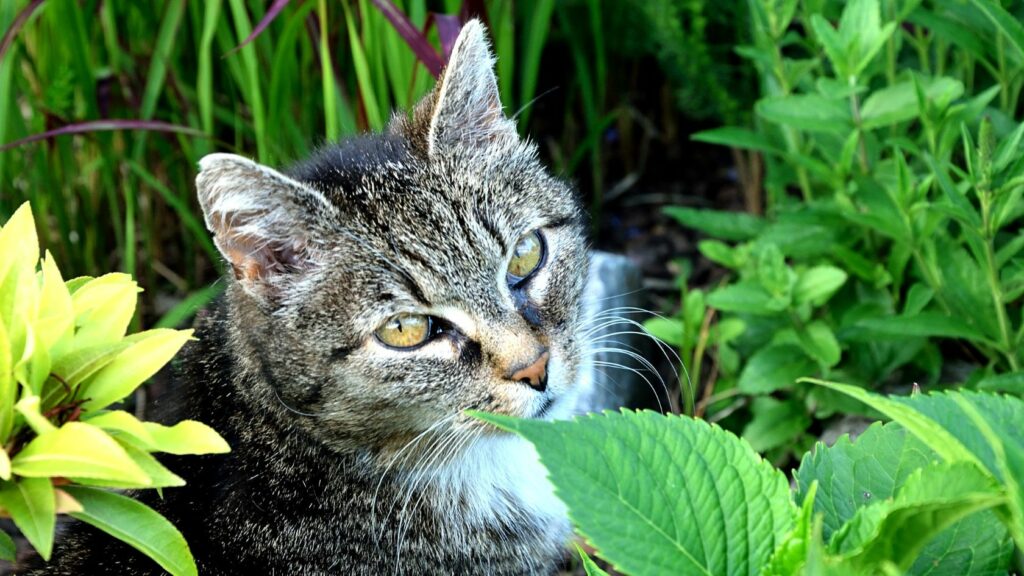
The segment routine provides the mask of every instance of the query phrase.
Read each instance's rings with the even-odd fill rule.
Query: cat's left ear
[[[505,116],[500,99],[494,68],[495,60],[491,52],[485,29],[478,19],[468,21],[460,32],[452,51],[448,64],[439,80],[434,92],[427,139],[428,153],[433,154],[437,149],[449,144],[459,144],[469,146],[482,146],[502,140],[519,138],[514,122]]]

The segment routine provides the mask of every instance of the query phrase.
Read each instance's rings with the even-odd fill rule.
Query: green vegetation
[[[168,521],[147,506],[107,489],[161,488],[185,485],[183,480],[161,464],[152,453],[205,454],[228,452],[228,446],[216,432],[201,423],[186,420],[170,427],[141,421],[128,412],[108,408],[126,397],[168,362],[191,337],[192,330],[155,329],[126,336],[140,290],[127,274],[110,274],[96,278],[79,277],[65,282],[49,251],[41,261],[34,219],[26,203],[0,229],[0,446],[0,513],[9,517],[44,559],[51,558],[56,514],[67,514],[103,530],[142,551],[175,576],[198,573],[184,537]],[[0,559],[14,560],[15,545],[7,534],[0,531]]]
[[[951,392],[909,397],[883,397],[849,385],[814,380],[816,386],[860,401],[892,419],[892,424],[875,424],[853,442],[844,437],[831,448],[821,444],[804,456],[795,475],[797,490],[791,491],[785,475],[760,458],[747,442],[712,424],[687,417],[627,411],[549,422],[477,413],[478,417],[533,442],[580,535],[614,568],[624,574],[791,575],[922,574],[960,576],[1007,573],[1015,546],[1024,548],[1024,440],[1019,423],[1024,416],[1024,400],[989,393]],[[586,566],[587,574],[601,574],[592,562]]]
[[[430,89],[459,23],[454,15],[464,8],[486,16],[493,35],[503,103],[527,133],[544,49],[554,39],[568,46],[576,62],[576,79],[566,78],[565,115],[570,118],[582,104],[580,125],[547,143],[559,168],[569,174],[586,167],[598,187],[601,167],[597,154],[602,132],[611,123],[602,92],[607,81],[600,2],[593,0],[559,4],[553,0],[463,2],[459,0],[312,0],[288,3],[278,12],[268,12],[268,2],[254,0],[160,1],[149,3],[16,0],[0,3],[0,31],[10,31],[10,43],[0,51],[0,223],[24,201],[30,201],[41,220],[41,240],[72,274],[98,274],[112,269],[135,275],[149,288],[141,302],[140,319],[165,327],[177,326],[220,292],[207,286],[219,276],[220,260],[201,221],[194,197],[195,162],[214,150],[237,152],[276,166],[296,161],[324,142],[385,126],[393,108],[406,109]],[[557,22],[587,21],[588,27],[558,28]],[[38,140],[45,133],[65,134]]]
[[[695,134],[697,140],[744,149],[766,159],[764,215],[669,207],[667,214],[710,237],[698,244],[702,255],[731,271],[725,285],[683,290],[681,311],[673,318],[648,322],[649,330],[679,349],[702,397],[697,411],[716,420],[716,414],[732,414],[723,424],[739,431],[758,449],[779,463],[806,450],[827,418],[861,410],[826,388],[795,387],[798,376],[821,376],[876,390],[917,381],[925,386],[960,384],[972,389],[1024,394],[1024,305],[1024,238],[1019,231],[1024,220],[1024,125],[1017,121],[1024,78],[1024,35],[1018,2],[1012,12],[989,0],[931,2],[854,0],[844,4],[753,1],[752,45],[739,48],[762,80],[753,125],[724,127]],[[695,351],[709,350],[717,377],[709,377]]]

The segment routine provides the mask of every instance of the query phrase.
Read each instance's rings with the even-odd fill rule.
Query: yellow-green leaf
[[[38,436],[12,459],[12,470],[14,474],[30,477],[73,477],[94,478],[143,484],[148,483],[148,477],[117,442],[97,427],[81,422],[69,422],[58,429]]]
[[[10,459],[6,451],[7,450],[0,449],[0,479],[6,480],[10,480],[11,476],[11,466]]]
[[[37,395],[41,393],[43,385],[50,373],[51,361],[48,348],[38,332],[28,325],[27,330],[25,347],[20,361],[15,365],[14,370],[15,379],[25,386],[32,394]]]
[[[155,442],[150,432],[145,425],[130,413],[123,411],[107,411],[98,413],[85,419],[87,423],[100,428],[112,435],[115,439],[129,442],[144,450],[151,451],[155,450]]]
[[[144,424],[154,440],[154,446],[157,451],[180,455],[194,455],[224,453],[231,451],[229,445],[218,433],[208,426],[197,421],[185,420],[170,427],[148,422]]]
[[[7,330],[4,324],[0,321],[0,443],[5,443],[12,429],[14,413],[14,402],[17,391],[17,386],[13,377],[13,362]]]
[[[120,481],[114,481],[102,479],[78,478],[71,478],[75,483],[103,487],[128,489],[133,488],[154,488],[177,487],[185,485],[185,481],[162,465],[157,459],[145,451],[127,442],[118,442],[129,456],[148,477],[148,481],[144,484]]]
[[[81,397],[89,400],[82,405],[86,409],[99,410],[124,398],[171,360],[192,335],[192,330],[155,329],[138,334],[131,346],[123,351],[112,361],[83,384]]]
[[[23,416],[26,422],[35,433],[39,435],[55,431],[57,428],[45,417],[40,413],[40,398],[37,396],[27,396],[21,400],[15,405],[15,409]]]
[[[75,518],[90,524],[143,552],[174,576],[197,576],[197,570],[194,560],[186,542],[179,531],[166,519],[150,508],[130,498],[94,488],[67,486],[66,491],[83,505],[85,511],[71,514]]]
[[[49,560],[52,548],[55,524],[55,499],[54,490],[49,478],[21,478],[17,482],[7,481],[0,483],[0,506],[9,513],[16,526],[45,560]]]
[[[28,202],[24,202],[14,213],[11,217],[0,229],[0,279],[4,278],[12,267],[34,269],[39,259],[39,244],[32,213]]]
[[[41,273],[42,283],[38,317],[35,324],[36,330],[48,349],[54,346],[63,339],[70,338],[73,332],[74,318],[74,312],[70,295],[59,270],[54,261],[51,254],[47,251],[44,259]]]
[[[96,292],[105,294],[109,297],[90,309],[77,314],[74,340],[76,347],[118,341],[125,336],[135,310],[139,290],[134,283],[120,283]],[[88,287],[83,287],[73,298],[86,291]]]

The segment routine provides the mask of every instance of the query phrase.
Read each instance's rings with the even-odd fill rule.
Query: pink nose
[[[514,381],[526,384],[541,392],[545,391],[547,382],[546,373],[547,366],[550,356],[546,350],[526,367],[515,367],[509,370],[512,372],[507,378]]]

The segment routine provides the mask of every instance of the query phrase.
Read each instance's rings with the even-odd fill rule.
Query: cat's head
[[[199,199],[216,244],[229,266],[229,303],[235,341],[247,354],[242,361],[266,388],[249,391],[270,409],[289,408],[288,417],[333,446],[390,446],[432,428],[437,431],[483,426],[461,414],[468,408],[525,417],[547,417],[561,408],[574,385],[579,362],[580,295],[586,271],[585,220],[571,187],[550,175],[539,162],[535,145],[519,137],[514,124],[503,112],[484,28],[473,20],[460,33],[449,64],[434,90],[407,116],[397,115],[385,134],[355,138],[320,150],[314,157],[284,173],[233,155],[215,154],[203,158],[197,184]]]

